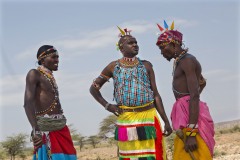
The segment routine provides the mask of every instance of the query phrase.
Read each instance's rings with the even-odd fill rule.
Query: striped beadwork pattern
[[[155,157],[149,156],[151,157],[146,157],[132,158],[119,158],[119,160],[156,160]]]
[[[125,112],[118,117],[116,125],[117,125],[115,132],[115,138],[118,142],[119,152],[119,159],[122,160],[165,160],[165,153],[164,146],[162,141],[163,139],[161,127],[157,113],[156,109],[154,108],[141,112]],[[121,108],[132,108],[127,106],[118,106]]]
[[[129,106],[140,106],[154,100],[153,91],[151,90],[149,76],[145,67],[139,58],[139,63],[137,66],[129,68],[125,68],[120,66],[118,61],[116,64],[113,74],[114,92],[114,97],[118,105],[119,104]]]
[[[115,140],[122,141],[126,141],[141,140],[154,139],[156,138],[156,134],[154,126],[153,125],[155,124],[146,124],[146,126],[137,125],[134,127],[120,126],[116,128],[115,133]]]

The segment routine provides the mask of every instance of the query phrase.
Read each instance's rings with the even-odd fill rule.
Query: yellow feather
[[[125,33],[121,28],[117,26],[119,30],[124,37]]]
[[[170,28],[172,31],[174,28],[174,21],[173,21]]]

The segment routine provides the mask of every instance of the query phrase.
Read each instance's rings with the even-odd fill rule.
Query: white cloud
[[[60,37],[56,37],[52,39],[47,40],[35,45],[28,48],[19,54],[17,55],[16,59],[19,60],[26,60],[32,58],[33,58],[33,53],[35,53],[36,53],[39,47],[44,44],[54,44],[58,50],[59,50],[63,53],[71,53],[71,56],[79,56],[83,54],[87,54],[92,51],[102,48],[114,45],[117,41],[117,37],[119,33],[117,26],[109,26],[111,27],[95,30],[85,30],[83,31],[79,30],[79,32],[74,35],[65,35]],[[134,21],[128,21],[118,25],[123,29],[126,27],[130,30],[132,29],[134,33],[131,33],[135,35],[145,33],[149,31],[154,31],[158,32],[158,30],[156,26],[156,24],[151,21],[139,20],[132,20]],[[179,24],[174,28],[178,29],[180,27],[178,26],[191,27],[197,25],[198,22],[194,21],[190,21],[183,19],[178,19],[174,18],[175,22],[175,24]],[[34,54],[34,58],[35,58],[35,54]]]
[[[74,35],[66,35],[62,37],[49,40],[40,43],[34,46],[30,47],[21,53],[17,56],[17,59],[21,60],[26,59],[32,56],[32,53],[36,53],[37,49],[43,44],[54,43],[57,47],[59,49],[63,52],[68,53],[70,52],[78,55],[87,53],[86,52],[86,51],[93,50],[101,48],[115,44],[119,33],[117,26],[112,26],[114,27],[110,27],[102,29],[91,31],[92,30],[84,31],[80,31]],[[134,35],[144,33],[150,30],[156,29],[155,24],[152,24],[152,22],[146,21],[134,20],[136,21],[124,22],[125,23],[118,25],[124,29],[126,25],[127,26],[129,30],[134,29]]]

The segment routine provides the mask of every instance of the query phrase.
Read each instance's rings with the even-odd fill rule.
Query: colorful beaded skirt
[[[119,160],[166,160],[166,154],[164,146],[163,138],[160,121],[159,120],[156,109],[153,108],[142,112],[126,112],[120,115],[117,120],[117,125],[115,133],[115,138],[118,142],[119,152]],[[133,107],[120,106],[120,108],[128,109]],[[139,108],[142,106],[134,107],[135,108]]]

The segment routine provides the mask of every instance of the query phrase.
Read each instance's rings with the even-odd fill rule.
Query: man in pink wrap
[[[165,29],[159,25],[158,26],[163,33],[159,36],[156,44],[159,48],[163,57],[170,61],[173,57],[175,60],[173,66],[173,78],[172,87],[176,101],[173,107],[171,115],[172,125],[178,136],[177,135],[174,141],[174,150],[173,159],[178,160],[209,160],[213,159],[213,152],[215,143],[214,138],[214,124],[209,111],[207,104],[201,101],[200,100],[200,94],[205,86],[206,86],[206,82],[202,75],[202,69],[200,64],[198,60],[192,55],[188,53],[188,49],[182,48],[182,33],[174,29],[174,21],[169,29],[166,22],[164,20],[164,25]]]

